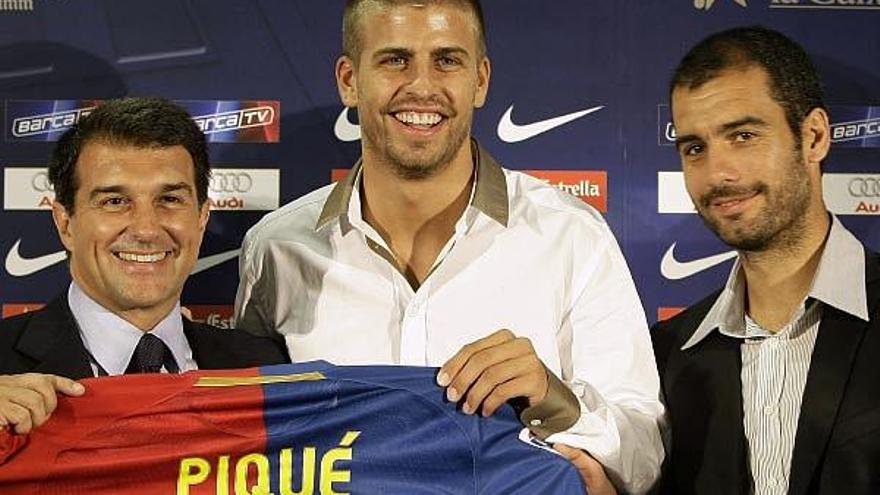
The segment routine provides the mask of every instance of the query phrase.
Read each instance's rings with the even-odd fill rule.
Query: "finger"
[[[462,407],[463,411],[467,414],[477,411],[486,398],[491,394],[496,387],[519,376],[524,372],[523,363],[528,362],[528,358],[521,358],[509,359],[493,365],[485,369],[468,390],[465,402]]]
[[[20,407],[27,411],[32,422],[37,425],[42,424],[48,415],[45,397],[38,391],[32,388],[16,388],[6,396],[7,400],[12,404]]]
[[[517,378],[496,386],[486,399],[483,402],[483,406],[482,413],[484,417],[490,416],[509,399],[522,396],[520,391],[529,386],[529,377],[517,377]]]
[[[484,349],[498,345],[513,339],[514,335],[508,329],[502,329],[488,336],[465,345],[451,358],[441,367],[437,377],[437,383],[441,386],[446,386],[450,384],[459,371],[470,358],[474,354]]]
[[[15,433],[21,434],[25,434],[30,432],[33,426],[31,415],[29,410],[17,404],[9,402],[0,403],[0,417],[3,417],[8,424],[13,425]]]
[[[182,307],[180,308],[182,316],[188,320],[193,321],[193,316],[191,311],[188,307],[184,306],[180,306]]]
[[[81,384],[75,381],[65,377],[53,376],[53,386],[55,390],[69,396],[79,396],[83,395],[85,391],[85,387]]]
[[[466,394],[488,369],[509,360],[514,359],[518,356],[520,351],[514,341],[508,341],[489,348],[486,348],[472,355],[451,381],[447,390],[447,398],[454,402],[459,400]]]

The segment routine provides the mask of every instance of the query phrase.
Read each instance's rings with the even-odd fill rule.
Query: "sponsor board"
[[[684,177],[682,172],[668,171],[660,171],[658,174],[658,213],[665,214],[690,214],[697,213],[694,205],[687,192],[685,184]]]
[[[607,185],[607,172],[590,170],[524,170],[524,172],[550,185],[575,196],[603,213],[607,212],[607,202],[608,198]]]
[[[688,308],[684,307],[661,307],[657,309],[657,321],[661,321],[669,319],[679,314]]]
[[[34,0],[0,0],[0,12],[30,12],[34,10]]]
[[[212,210],[229,211],[265,211],[277,209],[279,205],[280,169],[253,169],[213,168],[208,194]],[[47,169],[42,167],[9,167],[4,169],[4,210],[50,210],[55,195],[48,178]]]
[[[880,10],[880,1],[876,0],[770,0],[768,7],[775,9],[822,9],[845,10]]]
[[[852,106],[840,105],[829,107],[829,114],[833,120],[830,125],[832,142],[835,147],[880,147],[880,106]],[[675,131],[669,105],[660,103],[657,107],[657,135],[658,145],[665,146],[671,146],[675,144]]]
[[[824,173],[823,178],[823,195],[827,209],[837,215],[880,215],[880,174],[860,173]],[[664,172],[660,171],[658,175],[658,213],[665,214],[680,214],[697,213],[686,191],[683,172]]]
[[[858,173],[825,173],[823,177],[823,186],[825,202],[829,210],[836,214],[845,215],[880,215],[880,174]]]
[[[46,305],[43,303],[11,303],[2,305],[2,318],[6,318],[38,310]]]
[[[88,115],[99,104],[100,100],[7,100],[6,105],[6,128],[5,137],[7,141],[55,141],[68,129],[82,118]]]
[[[550,185],[567,192],[579,198],[602,213],[607,213],[607,171],[543,170],[524,170],[523,172],[539,179]],[[336,182],[343,179],[348,173],[350,169],[331,169],[331,182]]]
[[[232,100],[185,100],[176,102],[189,112],[198,126],[205,134],[208,142],[251,143],[276,143],[280,141],[280,101]]]
[[[276,143],[280,141],[280,101],[238,100],[182,100],[175,102],[190,113],[198,126],[204,132],[208,142],[253,143]],[[100,104],[102,100],[7,100],[6,105],[6,131],[5,136],[7,141],[55,141],[68,129]]]
[[[233,328],[234,305],[186,305],[185,307],[191,312],[192,320],[225,329],[229,329]]]

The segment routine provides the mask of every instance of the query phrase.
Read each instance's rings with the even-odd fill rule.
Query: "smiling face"
[[[196,261],[209,213],[207,201],[199,207],[196,195],[193,161],[184,147],[137,147],[98,140],[85,143],[76,164],[75,214],[70,214],[59,202],[53,203],[53,216],[63,244],[68,251],[72,278],[90,297],[109,310],[124,317],[129,311],[150,314],[157,321],[166,315],[178,301],[185,281]]]
[[[401,176],[413,178],[427,177],[451,162],[467,143],[474,109],[484,104],[488,85],[490,70],[488,59],[481,55],[476,20],[472,12],[458,5],[426,4],[366,7],[359,17],[359,53],[357,61],[344,56],[337,62],[336,73],[340,95],[347,106],[357,107],[362,131],[365,162],[380,161],[390,164]]]
[[[827,150],[808,149],[809,159],[805,159],[804,149],[813,145],[812,133],[807,132],[797,140],[787,123],[783,108],[771,96],[766,72],[757,66],[743,69],[729,69],[697,88],[676,87],[672,96],[673,117],[687,189],[703,221],[727,244],[744,251],[758,251],[795,242],[802,237],[809,221],[808,210],[823,210],[819,173],[819,163]],[[805,121],[806,130],[814,120],[826,115],[817,108]]]

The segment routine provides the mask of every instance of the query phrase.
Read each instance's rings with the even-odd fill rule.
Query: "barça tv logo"
[[[275,143],[280,141],[280,101],[238,100],[186,100],[176,102],[189,112],[198,126],[205,134],[208,142],[229,143]],[[55,141],[69,128],[94,110],[101,100],[8,100],[6,104],[6,141]]]

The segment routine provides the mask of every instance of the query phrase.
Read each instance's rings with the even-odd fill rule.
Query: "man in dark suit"
[[[654,345],[671,426],[671,448],[663,486],[668,493],[757,494],[876,494],[880,487],[880,260],[828,213],[823,202],[821,164],[830,147],[830,128],[818,76],[803,48],[783,35],[761,28],[738,28],[713,35],[694,47],[678,66],[671,84],[671,100],[676,139],[688,192],[707,227],[740,253],[724,288],[653,329]]]
[[[176,372],[197,369],[233,368],[288,362],[287,353],[273,341],[234,330],[222,330],[182,319],[179,301],[183,286],[196,261],[209,214],[207,191],[210,173],[205,137],[185,111],[168,101],[149,97],[107,101],[62,136],[54,151],[48,174],[56,193],[52,217],[67,252],[72,284],[43,310],[0,321],[0,427],[11,426],[20,434],[45,421],[56,405],[56,394],[81,395],[85,390],[72,379],[143,372]]]

